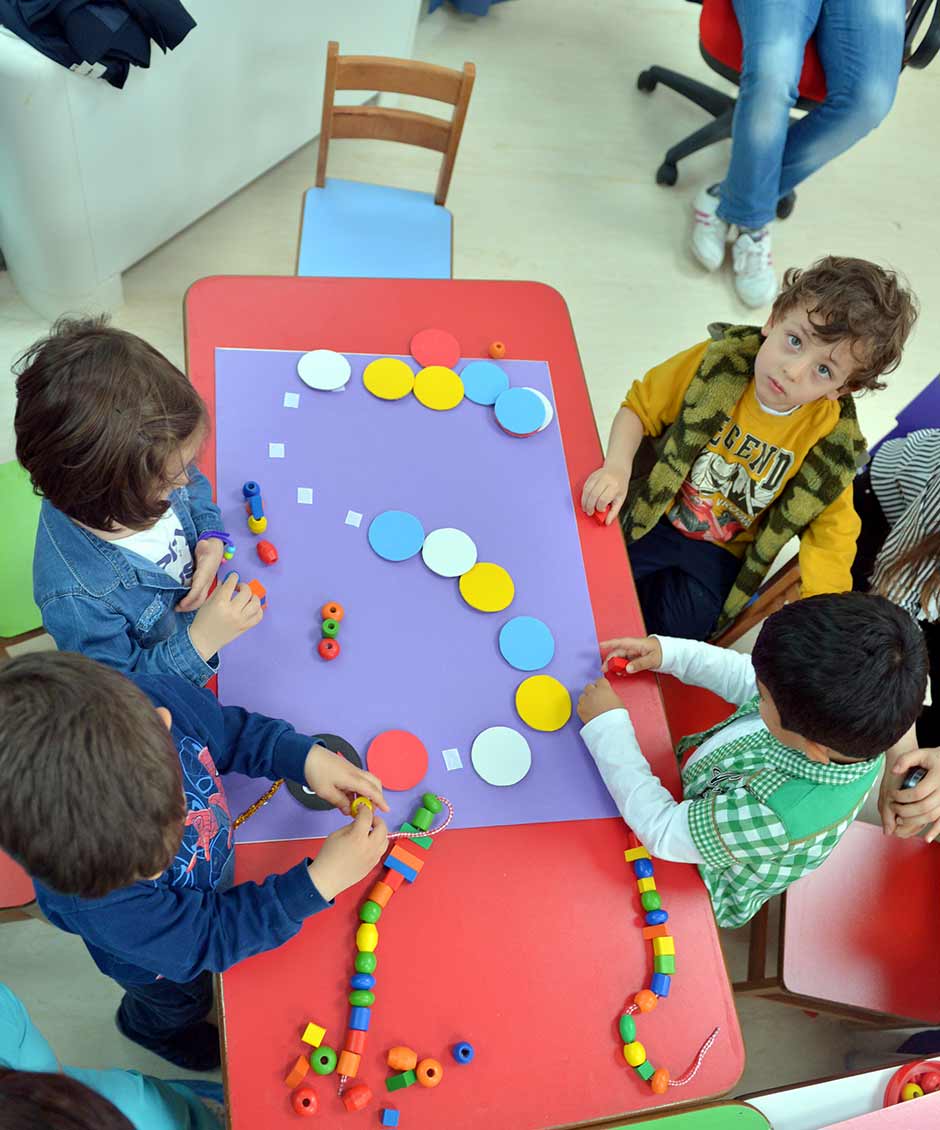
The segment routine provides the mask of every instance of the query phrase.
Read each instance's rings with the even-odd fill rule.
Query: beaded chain
[[[645,1046],[637,1040],[635,1013],[651,1013],[661,999],[668,997],[675,968],[675,943],[666,924],[670,915],[662,907],[661,897],[657,889],[651,857],[647,849],[630,833],[630,847],[624,853],[626,862],[632,865],[645,918],[643,937],[652,943],[654,970],[649,987],[637,992],[620,1017],[618,1028],[623,1044],[624,1058],[642,1080],[649,1083],[653,1092],[659,1095],[665,1094],[668,1087],[684,1086],[694,1078],[721,1029],[716,1027],[702,1046],[692,1066],[679,1079],[671,1079],[666,1067],[657,1069],[648,1061]]]

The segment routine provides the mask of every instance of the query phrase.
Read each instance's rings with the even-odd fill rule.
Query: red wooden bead
[[[628,660],[622,656],[614,656],[607,661],[607,674],[624,675],[627,673]]]
[[[329,638],[322,638],[319,643],[317,649],[320,656],[327,661],[335,659],[340,653],[340,646],[337,640]]]
[[[319,1108],[319,1102],[316,1094],[311,1086],[302,1086],[296,1089],[291,1098],[294,1111],[299,1115],[306,1117],[317,1115]]]
[[[659,1068],[654,1073],[651,1079],[651,1088],[654,1093],[661,1095],[667,1093],[669,1081],[669,1071],[665,1068]]]
[[[925,1093],[932,1093],[940,1089],[940,1073],[934,1071],[930,1071],[919,1077],[918,1082]]]
[[[592,516],[594,520],[598,525],[602,526],[606,524],[606,520],[610,509],[609,505],[602,510],[595,510]]]
[[[342,1099],[347,1111],[352,1112],[361,1110],[371,1102],[373,1097],[372,1093],[369,1087],[364,1084],[356,1084],[343,1093]]]
[[[264,564],[269,565],[275,563],[278,559],[278,552],[275,546],[270,542],[266,540],[259,540],[256,545],[257,553],[260,559]]]
[[[658,998],[654,993],[647,989],[638,991],[633,1000],[640,1012],[645,1013],[651,1012],[656,1006]]]
[[[344,1050],[348,1051],[354,1054],[361,1056],[364,1052],[367,1035],[366,1031],[349,1030],[344,1041]]]

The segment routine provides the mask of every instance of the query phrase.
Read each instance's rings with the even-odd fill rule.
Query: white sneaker
[[[697,260],[709,271],[715,271],[722,265],[725,256],[729,225],[717,216],[717,209],[720,203],[720,198],[709,193],[707,189],[701,189],[693,202],[693,223],[690,244],[690,249]]]
[[[778,292],[778,282],[773,266],[770,230],[766,227],[758,240],[747,232],[739,234],[733,245],[733,260],[735,288],[740,299],[748,307],[757,308],[771,304]]]

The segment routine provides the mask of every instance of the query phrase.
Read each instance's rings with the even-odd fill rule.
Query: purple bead
[[[646,924],[650,926],[663,924],[668,920],[669,916],[665,910],[657,909],[646,913],[645,918]]]
[[[652,863],[649,859],[643,858],[633,861],[633,867],[635,875],[637,879],[649,878],[653,876],[654,872]]]

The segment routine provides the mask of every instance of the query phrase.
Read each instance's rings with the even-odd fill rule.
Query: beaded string
[[[668,1087],[683,1087],[695,1077],[720,1031],[719,1027],[715,1028],[700,1049],[691,1067],[677,1079],[671,1079],[666,1068],[655,1069],[647,1059],[645,1046],[636,1039],[635,1014],[653,1011],[660,1000],[668,996],[675,971],[675,943],[665,924],[670,915],[662,908],[661,898],[656,886],[652,862],[648,851],[631,831],[625,858],[633,867],[646,924],[643,935],[651,942],[654,959],[654,972],[649,988],[640,990],[624,1008],[618,1026],[623,1043],[623,1057],[643,1080],[649,1082],[653,1092],[661,1095],[666,1093]]]

